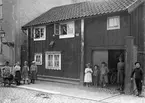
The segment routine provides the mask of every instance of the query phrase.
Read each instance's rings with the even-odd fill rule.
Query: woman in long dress
[[[34,85],[36,78],[37,80],[37,66],[35,62],[36,61],[33,61],[31,67],[30,66],[31,79],[31,83],[33,83]]]
[[[21,63],[17,62],[15,68],[14,66],[15,79],[17,85],[20,85],[21,77],[21,69],[20,64]]]
[[[102,87],[105,87],[108,82],[108,73],[109,71],[106,63],[104,62],[101,63],[100,74],[100,80]]]
[[[84,79],[84,83],[86,83],[86,86],[90,87],[89,86],[91,85],[92,81],[92,74],[93,72],[91,68],[90,69],[90,65],[89,62],[86,66],[88,67],[86,68],[85,69],[85,74]]]
[[[24,65],[22,69],[22,78],[25,85],[26,80],[29,85],[29,68],[27,64],[29,63],[26,61],[25,60]]]

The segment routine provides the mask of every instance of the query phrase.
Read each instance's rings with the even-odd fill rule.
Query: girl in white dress
[[[90,67],[90,63],[89,63],[85,66],[88,68],[85,68],[85,70],[84,83],[87,84],[85,85],[89,87],[91,85],[92,81],[92,74],[93,72],[91,68]]]

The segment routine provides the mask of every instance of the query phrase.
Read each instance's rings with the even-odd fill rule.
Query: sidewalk
[[[131,95],[121,95],[116,91],[112,89],[112,90],[107,89],[103,88],[104,89],[100,88],[90,87],[90,88],[77,85],[65,84],[52,82],[38,81],[37,80],[36,84],[25,85],[17,86],[20,88],[33,90],[38,91],[49,93],[51,93],[55,95],[62,95],[74,97],[78,98],[87,99],[88,99],[99,102],[112,103],[145,103],[145,97],[138,97]],[[145,95],[144,93],[143,95]]]

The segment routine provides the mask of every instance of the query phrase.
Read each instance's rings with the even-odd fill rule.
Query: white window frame
[[[111,16],[113,17],[108,17],[107,20],[107,30],[111,30],[120,29],[120,16]],[[110,24],[109,24],[111,19],[117,19],[117,26],[110,26]]]
[[[42,65],[42,53],[35,53],[34,56],[34,60],[36,63],[36,65]],[[40,60],[41,61],[37,62],[36,57],[39,56],[40,56]]]
[[[61,70],[61,52],[57,51],[49,51],[45,53],[45,67],[46,69],[55,70]],[[52,63],[53,61],[53,66],[50,66],[49,68],[48,63],[48,55],[53,55],[53,60]],[[54,64],[55,66],[54,55],[59,55],[59,67],[55,67]]]
[[[33,28],[33,35],[34,33],[33,37],[34,35],[34,41],[39,41],[46,40],[46,26],[38,26]],[[37,39],[35,37],[35,29],[37,28],[41,29],[42,27],[44,30],[44,36]]]
[[[60,40],[61,39],[66,38],[71,38],[75,37],[75,22],[73,21],[69,21],[71,22],[65,22],[57,24],[54,24],[54,33],[55,35],[59,35]],[[66,35],[62,35],[61,30],[61,25],[62,25],[65,24],[67,25],[67,34]],[[59,25],[59,33],[56,33],[56,25]],[[72,29],[72,33],[69,33],[69,32],[68,28],[71,27],[70,29]]]

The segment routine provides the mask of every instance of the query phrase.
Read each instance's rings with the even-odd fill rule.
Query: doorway
[[[124,62],[124,60],[125,54],[124,56],[125,51],[122,49],[118,50],[112,49],[110,50],[94,50],[92,53],[92,63],[93,67],[95,65],[99,65],[100,67],[101,62],[106,62],[108,66],[109,71],[108,76],[109,84],[112,84],[111,79],[110,81],[112,74],[115,74],[114,80],[113,84],[116,84],[117,82],[117,64],[119,61],[119,59],[120,55],[123,59]]]

